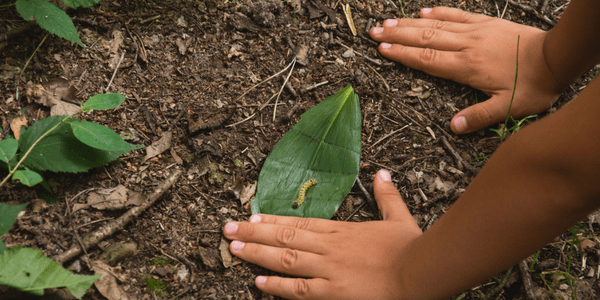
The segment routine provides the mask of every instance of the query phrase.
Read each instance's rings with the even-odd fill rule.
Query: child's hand
[[[538,113],[550,107],[565,86],[558,84],[555,77],[561,74],[551,74],[544,57],[543,45],[547,33],[538,29],[487,16],[472,14],[453,8],[438,7],[431,9],[423,9],[420,13],[421,19],[386,20],[383,24],[383,28],[372,28],[370,34],[373,39],[382,43],[378,49],[383,56],[432,75],[452,80],[483,91],[492,98],[467,108],[455,115],[451,123],[452,130],[459,134],[473,132],[503,121],[507,114],[515,79],[516,63],[517,39],[520,34],[518,85],[510,114],[516,118]]]
[[[257,287],[267,293],[290,299],[382,299],[399,298],[404,289],[401,270],[402,262],[402,255],[422,233],[404,203],[399,193],[392,183],[388,172],[383,170],[377,173],[374,183],[374,193],[384,220],[360,223],[340,222],[328,220],[266,215],[253,215],[248,223],[228,223],[224,228],[225,237],[235,240],[231,243],[230,249],[233,254],[245,260],[275,271],[303,278],[286,278],[274,276],[259,276],[256,280]]]

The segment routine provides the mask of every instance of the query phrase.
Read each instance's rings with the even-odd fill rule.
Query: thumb
[[[374,195],[380,211],[383,217],[383,220],[393,220],[397,221],[409,218],[412,220],[412,216],[402,199],[400,194],[391,181],[390,173],[386,170],[382,169],[376,174],[374,182]]]
[[[459,134],[464,134],[474,132],[486,128],[503,121],[506,117],[508,110],[508,105],[505,101],[501,101],[500,96],[493,96],[493,97],[483,102],[478,103],[467,108],[461,111],[454,116],[451,122],[451,128],[454,133]]]

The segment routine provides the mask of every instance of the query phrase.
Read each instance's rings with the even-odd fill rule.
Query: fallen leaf
[[[51,108],[50,115],[53,116],[61,115],[64,116],[72,115],[77,113],[81,110],[80,106],[66,102],[62,101],[59,101],[59,102],[52,106]]]
[[[133,242],[115,242],[105,249],[100,257],[101,261],[109,265],[115,265],[120,262],[135,255],[138,248],[137,244]]]
[[[74,205],[73,211],[75,211],[91,206],[99,210],[112,210],[123,209],[132,206],[139,206],[145,201],[146,197],[145,195],[132,191],[121,185],[114,188],[101,189],[94,192],[90,192],[87,198],[87,204]]]
[[[257,182],[253,182],[255,183],[245,186],[242,190],[240,196],[240,201],[242,205],[243,206],[250,201],[255,194],[257,185]]]
[[[26,94],[29,102],[34,102],[51,108],[51,116],[62,115],[71,115],[80,111],[79,105],[72,103],[78,103],[76,95],[78,91],[72,86],[71,86],[67,80],[63,78],[58,78],[43,85],[39,84],[33,84],[31,81],[27,83]]]
[[[234,265],[233,262],[233,258],[229,250],[229,242],[222,237],[221,236],[221,240],[220,244],[219,249],[221,253],[221,258],[224,268],[228,268]]]
[[[122,287],[117,283],[117,280],[121,281],[125,281],[122,275],[118,274],[115,269],[111,267],[100,261],[93,261],[92,264],[95,274],[100,274],[102,275],[94,284],[100,293],[109,300],[130,300],[137,299],[137,297],[130,295],[124,291]]]
[[[162,137],[157,141],[152,143],[152,145],[151,145],[146,148],[147,152],[147,154],[143,161],[144,162],[151,158],[156,156],[160,154],[171,147],[172,133],[171,131],[164,133]]]
[[[10,124],[11,129],[13,132],[15,139],[18,141],[20,137],[20,130],[22,126],[23,126],[27,127],[28,123],[27,119],[24,115],[20,115],[12,119],[12,120]]]

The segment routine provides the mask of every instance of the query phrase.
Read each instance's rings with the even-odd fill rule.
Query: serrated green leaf
[[[90,109],[99,110],[106,110],[114,108],[120,105],[126,99],[123,95],[119,93],[112,93],[110,94],[100,94],[93,96],[87,100],[83,106],[83,111],[89,111]]]
[[[57,36],[78,44],[85,49],[85,46],[80,39],[76,29],[70,17],[61,9],[57,6],[45,0],[19,0],[15,2],[18,13],[26,20],[30,20],[32,17],[40,27]]]
[[[141,145],[128,144],[122,137],[110,129],[102,125],[88,121],[74,120],[70,123],[73,133],[78,140],[91,147],[107,151],[130,151],[144,147]]]
[[[107,164],[128,151],[106,151],[91,147],[79,141],[73,134],[70,124],[65,122],[45,137],[33,148],[31,152],[25,159],[23,163],[30,169],[42,171],[49,170],[55,172],[69,172],[74,173],[87,171],[87,170]],[[21,137],[19,141],[19,148],[22,153],[26,153],[36,140],[43,134],[64,119],[64,116],[53,116],[38,121],[21,133]]]
[[[6,139],[0,141],[0,161],[5,162],[5,163],[13,160],[18,149],[18,142],[14,139],[10,138],[6,138]]]
[[[81,6],[87,8],[88,8],[100,2],[102,0],[61,0],[70,7],[73,8],[77,8]]]
[[[0,256],[0,284],[18,289],[36,295],[43,295],[44,289],[66,287],[76,298],[80,299],[90,287],[101,275],[96,275],[90,276],[73,274],[59,265],[53,260],[44,256],[41,250],[37,249],[16,247],[3,252]]]
[[[34,171],[28,170],[17,170],[12,177],[12,180],[18,180],[23,184],[27,186],[31,187],[39,183],[43,180],[42,176],[38,173]]]
[[[12,227],[14,223],[17,220],[18,214],[29,204],[27,203],[20,205],[11,205],[0,202],[0,237],[7,233]],[[0,241],[0,254],[6,250],[6,247],[1,238]]]
[[[303,114],[300,121],[284,135],[274,148],[265,162],[259,176],[256,198],[251,202],[252,213],[261,213],[330,219],[354,184],[358,173],[361,148],[361,121],[359,99],[350,85],[339,92],[323,101]],[[310,179],[315,179],[317,184],[307,190],[305,200],[297,209],[291,208],[297,197],[300,187]]]

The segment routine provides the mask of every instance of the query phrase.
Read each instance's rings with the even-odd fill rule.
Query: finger
[[[414,220],[407,207],[402,199],[400,194],[391,181],[390,173],[386,170],[381,169],[376,175],[374,182],[374,190],[375,198],[384,220],[406,220],[406,218],[410,218],[410,220]]]
[[[465,41],[459,33],[451,32],[435,28],[402,27],[392,26],[393,27],[372,28],[370,32],[372,38],[377,41],[414,47],[425,48],[432,48],[437,50],[456,51],[464,49],[470,41]]]
[[[506,118],[508,107],[508,105],[497,96],[494,96],[489,99],[471,106],[461,111],[454,116],[451,122],[451,128],[454,133],[459,134],[471,133],[491,126],[501,122]]]
[[[323,262],[323,256],[314,253],[302,251],[295,249],[275,247],[254,243],[238,241],[237,240],[230,243],[230,250],[232,254],[244,260],[274,271],[295,276],[310,277],[314,277],[320,274],[324,274],[327,270],[326,263]]]
[[[329,297],[328,299],[331,299],[331,295],[329,296],[329,289],[327,288],[328,280],[317,278],[312,279],[296,278],[285,278],[273,276],[258,276],[255,281],[256,286],[262,291],[266,293],[288,299],[327,299],[325,297]]]
[[[304,218],[296,217],[280,216],[264,214],[255,214],[250,217],[249,222],[252,223],[264,223],[273,224],[292,227],[300,229],[307,230],[312,232],[323,233],[331,232],[331,222],[333,221],[328,220],[313,218]]]
[[[434,19],[422,19],[388,19],[383,22],[382,27],[386,28],[388,27],[411,28],[430,28],[448,31],[458,33],[468,32],[473,30],[473,27],[469,24],[459,23],[447,21],[438,20]]]
[[[270,246],[295,249],[317,253],[323,253],[323,247],[321,243],[322,234],[289,226],[265,223],[236,222],[232,222],[225,225],[224,229],[224,233],[227,238],[247,242],[257,243]]]
[[[460,58],[465,55],[465,53],[435,50],[428,48],[423,48],[409,47],[397,44],[381,43],[378,49],[383,56],[391,60],[399,62],[408,67],[426,72],[431,75],[438,77],[452,80],[460,83],[467,84],[466,80],[469,78],[468,73],[469,69],[465,67],[464,58]]]
[[[462,10],[454,8],[444,7],[436,7],[432,8],[425,8],[421,10],[419,14],[421,18],[434,19],[445,21],[461,23],[475,23],[485,21],[490,19],[490,17],[484,15],[476,14],[472,14]]]

